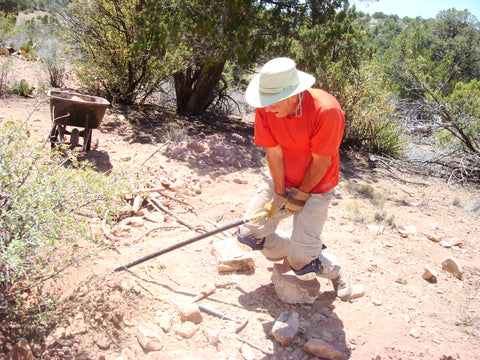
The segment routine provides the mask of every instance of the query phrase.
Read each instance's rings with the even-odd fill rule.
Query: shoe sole
[[[237,246],[241,249],[246,252],[251,252],[254,250],[251,247],[247,245],[240,242],[241,241],[236,240]]]
[[[312,272],[313,273],[299,274],[295,274],[296,278],[303,281],[311,281],[315,279],[316,279],[317,274]]]

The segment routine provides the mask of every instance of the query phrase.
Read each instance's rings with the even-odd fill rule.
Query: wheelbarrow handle
[[[268,212],[264,211],[259,213],[235,222],[196,236],[168,247],[160,250],[131,262],[117,267],[111,270],[115,272],[128,269],[129,268],[156,257],[177,249],[184,246],[229,229],[239,226],[246,223],[255,221],[266,216]]]

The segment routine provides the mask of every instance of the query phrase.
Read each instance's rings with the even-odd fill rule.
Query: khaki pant
[[[293,214],[284,210],[279,211],[274,218],[267,222],[264,218],[254,222],[245,224],[240,227],[240,235],[257,238],[266,238],[262,252],[268,260],[277,261],[286,258],[293,269],[299,270],[316,258],[320,258],[322,264],[324,268],[323,277],[332,278],[337,277],[340,266],[334,256],[322,252],[322,245],[321,234],[328,215],[328,208],[335,190],[322,194],[312,194],[301,211]],[[274,190],[272,178],[268,177],[263,184],[259,187],[246,212],[247,217],[263,210],[264,206],[273,199]],[[276,230],[281,220],[293,217],[293,229],[291,234]]]

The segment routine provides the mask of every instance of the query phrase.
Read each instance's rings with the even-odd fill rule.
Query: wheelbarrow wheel
[[[70,150],[74,150],[79,144],[80,133],[78,129],[77,128],[73,128],[75,129],[72,129],[70,139]]]

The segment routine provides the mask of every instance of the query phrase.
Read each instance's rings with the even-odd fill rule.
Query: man
[[[246,251],[259,250],[270,260],[275,261],[286,259],[297,277],[303,280],[313,280],[317,276],[331,279],[337,295],[341,300],[347,301],[351,294],[351,285],[348,276],[334,256],[323,252],[321,235],[324,224],[327,219],[328,207],[339,179],[339,147],[343,134],[345,123],[344,112],[336,99],[325,91],[311,88],[315,81],[314,77],[297,69],[294,61],[287,58],[276,58],[266,63],[251,81],[246,91],[245,96],[248,103],[256,108],[255,123],[255,144],[265,148],[270,175],[260,187],[247,210],[248,216],[266,210],[268,214],[265,219],[243,225],[237,229],[237,244]],[[276,230],[281,220],[288,217],[293,217],[293,230],[290,235]]]

